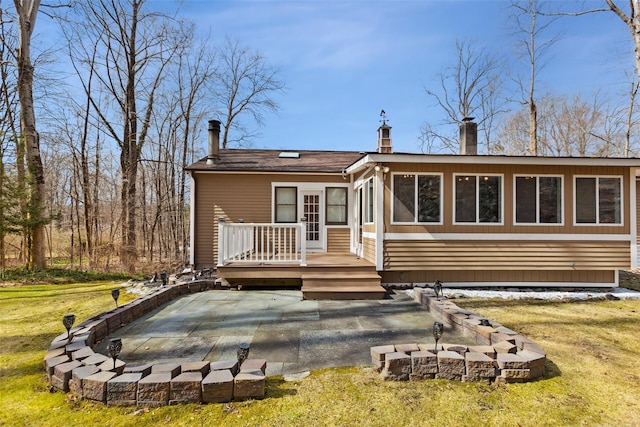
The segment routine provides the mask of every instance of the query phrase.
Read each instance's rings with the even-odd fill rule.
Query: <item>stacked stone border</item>
[[[213,362],[202,362],[185,361],[181,363],[164,363],[160,361],[145,364],[129,365],[118,359],[114,360],[93,350],[95,345],[124,326],[178,297],[185,294],[215,289],[215,284],[212,279],[162,286],[155,291],[114,309],[87,320],[70,330],[70,340],[65,332],[53,340],[44,358],[44,366],[51,389],[71,393],[78,397],[111,405],[135,405],[152,407],[182,403],[223,403],[235,400],[262,399],[265,393],[265,374],[267,362],[263,359],[247,359],[239,368],[237,360]]]
[[[377,346],[370,348],[372,362],[385,380],[406,380],[445,379],[467,382],[508,383],[532,381],[543,376],[546,362],[546,354],[542,347],[533,341],[495,322],[481,317],[472,312],[460,308],[445,298],[436,298],[431,290],[421,289],[414,289],[414,299],[444,323],[456,329],[462,334],[475,340],[478,345],[472,346],[449,344],[440,344],[436,348],[434,343],[426,344],[413,343]]]

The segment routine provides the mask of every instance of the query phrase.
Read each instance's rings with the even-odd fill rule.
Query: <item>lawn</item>
[[[59,285],[34,285],[0,288],[0,397],[0,425],[39,426],[80,426],[89,425],[112,426],[200,425],[259,426],[312,426],[493,425],[497,426],[592,425],[640,426],[640,332],[639,323],[640,301],[607,301],[570,303],[468,299],[455,301],[458,305],[499,322],[530,337],[544,347],[548,352],[547,373],[543,380],[524,384],[496,385],[458,383],[441,380],[418,382],[383,382],[369,366],[317,371],[301,381],[284,382],[282,377],[268,377],[265,400],[229,404],[183,405],[152,409],[127,407],[110,407],[85,401],[77,401],[62,393],[49,393],[44,375],[42,358],[52,338],[65,331],[60,320],[65,313],[73,312],[80,321],[113,307],[110,291],[115,284],[107,282],[85,284]]]

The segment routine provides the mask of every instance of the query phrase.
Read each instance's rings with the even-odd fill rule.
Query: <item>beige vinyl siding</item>
[[[196,205],[194,230],[195,234],[195,266],[199,268],[217,265],[217,228],[218,218],[222,217],[231,222],[238,222],[240,218],[245,222],[270,223],[272,219],[272,182],[310,182],[345,183],[341,176],[318,175],[278,174],[212,173],[201,173],[195,172],[195,195]]]
[[[513,283],[514,287],[521,283],[535,283],[543,287],[545,283],[594,283],[611,284],[615,282],[615,274],[614,270],[581,271],[533,270],[469,270],[459,269],[453,270],[441,269],[443,270],[417,271],[386,271],[382,273],[382,282],[387,283],[432,283],[436,280],[442,281],[446,287],[448,283]]]
[[[628,269],[630,265],[630,250],[629,243],[624,241],[595,241],[591,242],[579,241],[526,241],[520,242],[504,241],[388,241],[385,244],[385,270],[446,270],[450,269],[473,270],[599,270]]]
[[[350,230],[347,228],[327,228],[327,252],[332,253],[350,253]]]
[[[368,238],[363,238],[363,258],[368,261],[375,264],[375,245],[376,241],[374,239]]]
[[[393,164],[389,165],[392,172],[400,173],[443,173],[442,225],[427,224],[405,225],[391,224],[392,183],[392,173],[387,174],[385,178],[385,232],[390,233],[513,233],[556,234],[628,234],[630,230],[629,220],[630,206],[629,167],[560,166],[510,165],[424,164]],[[621,176],[623,180],[623,225],[601,226],[597,227],[589,225],[573,226],[573,188],[575,175]],[[477,225],[453,224],[454,206],[454,174],[483,174],[502,174],[503,196],[503,224],[483,224]],[[513,208],[514,186],[514,175],[527,175],[557,175],[563,177],[563,225],[515,225]]]

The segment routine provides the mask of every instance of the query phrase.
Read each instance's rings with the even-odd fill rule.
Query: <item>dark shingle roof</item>
[[[206,157],[187,167],[186,171],[215,171],[278,172],[301,173],[309,172],[322,173],[339,173],[363,156],[364,153],[344,151],[294,150],[248,149],[221,149],[219,158],[215,160],[213,164],[207,164]],[[299,154],[299,158],[282,158],[278,156],[283,152],[288,153],[294,152]]]

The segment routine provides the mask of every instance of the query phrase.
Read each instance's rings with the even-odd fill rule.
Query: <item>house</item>
[[[395,153],[392,148],[391,127],[385,122],[379,127],[376,152],[324,151],[294,151],[247,149],[219,149],[219,121],[209,121],[209,154],[186,169],[191,177],[191,263],[195,268],[216,267],[218,278],[237,283],[301,285],[306,298],[334,297],[341,289],[345,298],[370,297],[379,297],[380,283],[425,284],[440,280],[448,287],[617,287],[619,270],[637,268],[637,174],[639,159],[506,156],[476,155],[477,124],[466,118],[460,127],[461,155],[438,155]]]

